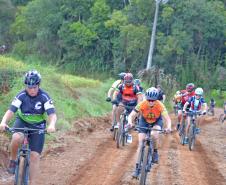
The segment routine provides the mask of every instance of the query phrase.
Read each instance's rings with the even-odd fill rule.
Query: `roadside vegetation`
[[[42,66],[37,62],[28,64],[21,61],[6,57],[0,56],[0,91],[1,89],[0,98],[1,105],[0,114],[1,118],[6,111],[14,97],[18,92],[24,88],[23,77],[26,71],[32,69],[37,69],[41,73],[42,77],[41,88],[47,91],[54,101],[55,106],[57,111],[58,119],[57,128],[62,129],[69,129],[71,126],[71,122],[77,118],[85,117],[90,116],[99,116],[103,115],[107,113],[111,110],[111,105],[105,101],[106,93],[113,80],[113,79],[103,82],[73,75],[67,74],[61,74],[55,67],[46,65]]]

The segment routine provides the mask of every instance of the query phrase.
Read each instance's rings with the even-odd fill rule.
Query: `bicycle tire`
[[[113,140],[116,140],[117,132],[117,130],[119,129],[115,128],[113,130]]]
[[[25,160],[24,156],[19,156],[18,162],[16,166],[15,175],[15,181],[14,185],[24,185],[24,177],[25,171],[24,173],[25,165]]]
[[[219,122],[222,123],[224,123],[224,114],[220,114],[219,118]]]
[[[185,130],[186,126],[184,118],[183,117],[181,127],[183,128],[181,128],[179,133],[180,137],[180,142],[183,146],[184,145],[185,135]]]
[[[116,144],[117,148],[120,148],[122,141],[122,126],[121,123],[118,129],[117,135]]]
[[[150,153],[150,149],[149,147],[145,147],[144,150],[143,162],[141,168],[141,172],[139,182],[140,185],[144,185],[146,184],[147,174],[148,173],[147,169],[149,158]]]
[[[24,169],[24,185],[29,185],[29,161],[31,160],[26,157]]]
[[[144,154],[144,150],[145,146],[144,148],[145,144],[143,140],[141,147],[139,151],[138,158],[138,176],[139,176],[143,161]]]
[[[194,150],[195,142],[195,132],[196,128],[193,123],[192,125],[191,123],[189,131],[189,138],[188,142],[189,148],[190,151]]]

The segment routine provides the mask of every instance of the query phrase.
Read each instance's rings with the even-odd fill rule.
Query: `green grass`
[[[68,74],[59,74],[56,68],[52,66],[42,65],[40,61],[35,60],[31,62],[24,62],[5,57],[0,57],[0,69],[12,69],[23,74],[24,72],[29,70],[34,69],[38,70],[41,74],[42,78],[41,84],[41,88],[47,92],[53,100],[57,113],[58,120],[57,125],[58,129],[66,130],[71,128],[73,121],[74,120],[82,117],[99,116],[103,115],[107,113],[111,110],[111,105],[105,101],[107,91],[113,81],[109,80],[104,83],[98,80],[94,80],[82,77],[80,77]],[[1,104],[0,115],[2,117],[9,106],[15,95],[20,91],[24,89],[23,79],[23,75],[21,77],[15,78],[13,82],[14,84],[12,89],[6,94],[0,94],[0,100]]]

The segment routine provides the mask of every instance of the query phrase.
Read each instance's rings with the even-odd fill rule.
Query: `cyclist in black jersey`
[[[5,130],[7,124],[13,117],[16,112],[17,116],[13,127],[18,128],[24,128],[22,127],[45,129],[46,127],[46,121],[48,117],[48,122],[47,133],[55,132],[55,126],[57,118],[54,107],[53,102],[47,93],[40,88],[41,76],[36,70],[31,70],[25,74],[24,83],[26,88],[16,95],[16,96],[12,102],[11,105],[3,117],[0,126],[0,130]],[[40,155],[43,149],[45,137],[44,133],[32,133],[29,138],[29,146],[31,150],[30,162],[30,185],[36,185],[35,181],[37,178],[39,167]],[[10,161],[8,169],[8,173],[14,174],[15,172],[16,160],[18,147],[22,141],[23,133],[17,132],[12,135],[11,145]]]

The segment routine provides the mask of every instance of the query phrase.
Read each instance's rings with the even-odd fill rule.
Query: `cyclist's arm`
[[[207,111],[208,105],[207,107],[207,103],[203,103],[203,107],[204,111]]]
[[[184,104],[183,111],[186,111],[186,109],[189,104],[189,102],[187,102]]]
[[[166,121],[167,127],[166,125],[167,130],[171,131],[172,129],[171,124],[172,126],[171,120],[167,111],[165,111],[167,110],[163,111],[162,115],[163,117]]]
[[[8,122],[13,118],[14,114],[14,112],[10,110],[7,110],[5,114],[2,119],[0,126],[0,130],[5,130],[5,126],[6,127]]]
[[[135,119],[138,115],[139,113],[134,110],[129,114],[128,119],[128,124],[132,126]]]
[[[142,100],[143,102],[143,97],[142,93],[138,93],[140,94],[137,94],[137,98],[138,98],[137,102],[140,103]]]
[[[164,93],[163,95],[163,101],[162,99],[163,103],[164,103],[166,99],[166,95]]]
[[[55,128],[56,123],[57,119],[57,117],[55,113],[53,113],[48,116],[48,121],[49,125],[47,129],[47,132],[51,133],[49,132],[55,132],[56,129]]]
[[[115,88],[111,87],[108,91],[107,97],[112,97],[112,96],[114,92]]]

